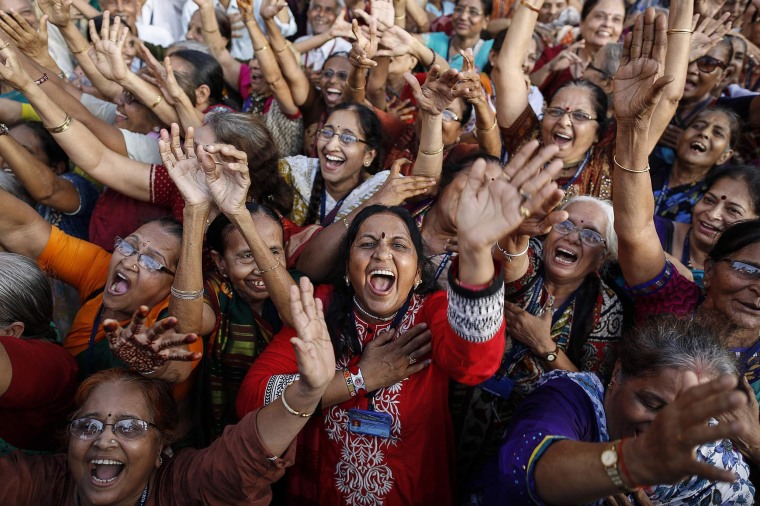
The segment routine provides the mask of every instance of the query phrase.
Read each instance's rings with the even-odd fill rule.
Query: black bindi
[[[726,200],[727,198],[727,196],[723,195],[719,198],[721,198],[721,200]]]
[[[385,239],[386,235],[384,232],[382,232],[381,237],[383,239]]]

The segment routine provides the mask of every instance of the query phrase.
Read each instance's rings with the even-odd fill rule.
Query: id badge
[[[391,434],[392,416],[387,413],[363,410],[354,408],[349,410],[349,428],[350,432],[357,434],[380,437],[385,438],[389,438]]]
[[[515,383],[513,380],[505,376],[497,376],[495,375],[479,385],[480,388],[496,396],[505,400],[508,400]]]

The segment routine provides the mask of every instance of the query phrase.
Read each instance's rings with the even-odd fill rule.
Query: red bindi
[[[382,232],[381,237],[383,239],[385,239],[386,235],[384,232]]]
[[[723,195],[719,198],[721,198],[721,200],[726,200],[727,198],[727,196]]]

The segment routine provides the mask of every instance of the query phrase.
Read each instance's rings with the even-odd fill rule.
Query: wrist
[[[197,203],[186,204],[183,210],[183,218],[185,222],[189,219],[197,219],[201,218],[204,220],[208,217],[210,210],[210,202],[201,202]]]
[[[632,487],[638,487],[650,484],[657,481],[656,479],[652,480],[647,477],[648,462],[646,458],[641,459],[640,447],[644,438],[625,438],[625,444],[620,446],[620,459],[622,459],[626,467],[625,480],[626,484]]]
[[[324,388],[314,388],[309,386],[303,381],[299,379],[292,383],[287,390],[289,395],[288,397],[288,401],[291,406],[298,411],[313,411],[313,408],[318,404],[322,397],[326,388],[326,384]]]

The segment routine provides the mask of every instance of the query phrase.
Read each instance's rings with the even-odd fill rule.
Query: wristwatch
[[[611,446],[603,451],[600,458],[609,478],[617,488],[626,493],[630,493],[634,491],[626,486],[623,481],[619,470],[618,469],[619,458],[618,453],[618,445],[619,441],[611,442]]]
[[[549,363],[553,362],[557,359],[558,355],[559,349],[558,345],[555,345],[555,349],[545,355],[544,354],[544,359]]]
[[[0,136],[9,134],[9,128],[4,123],[0,123]]]

